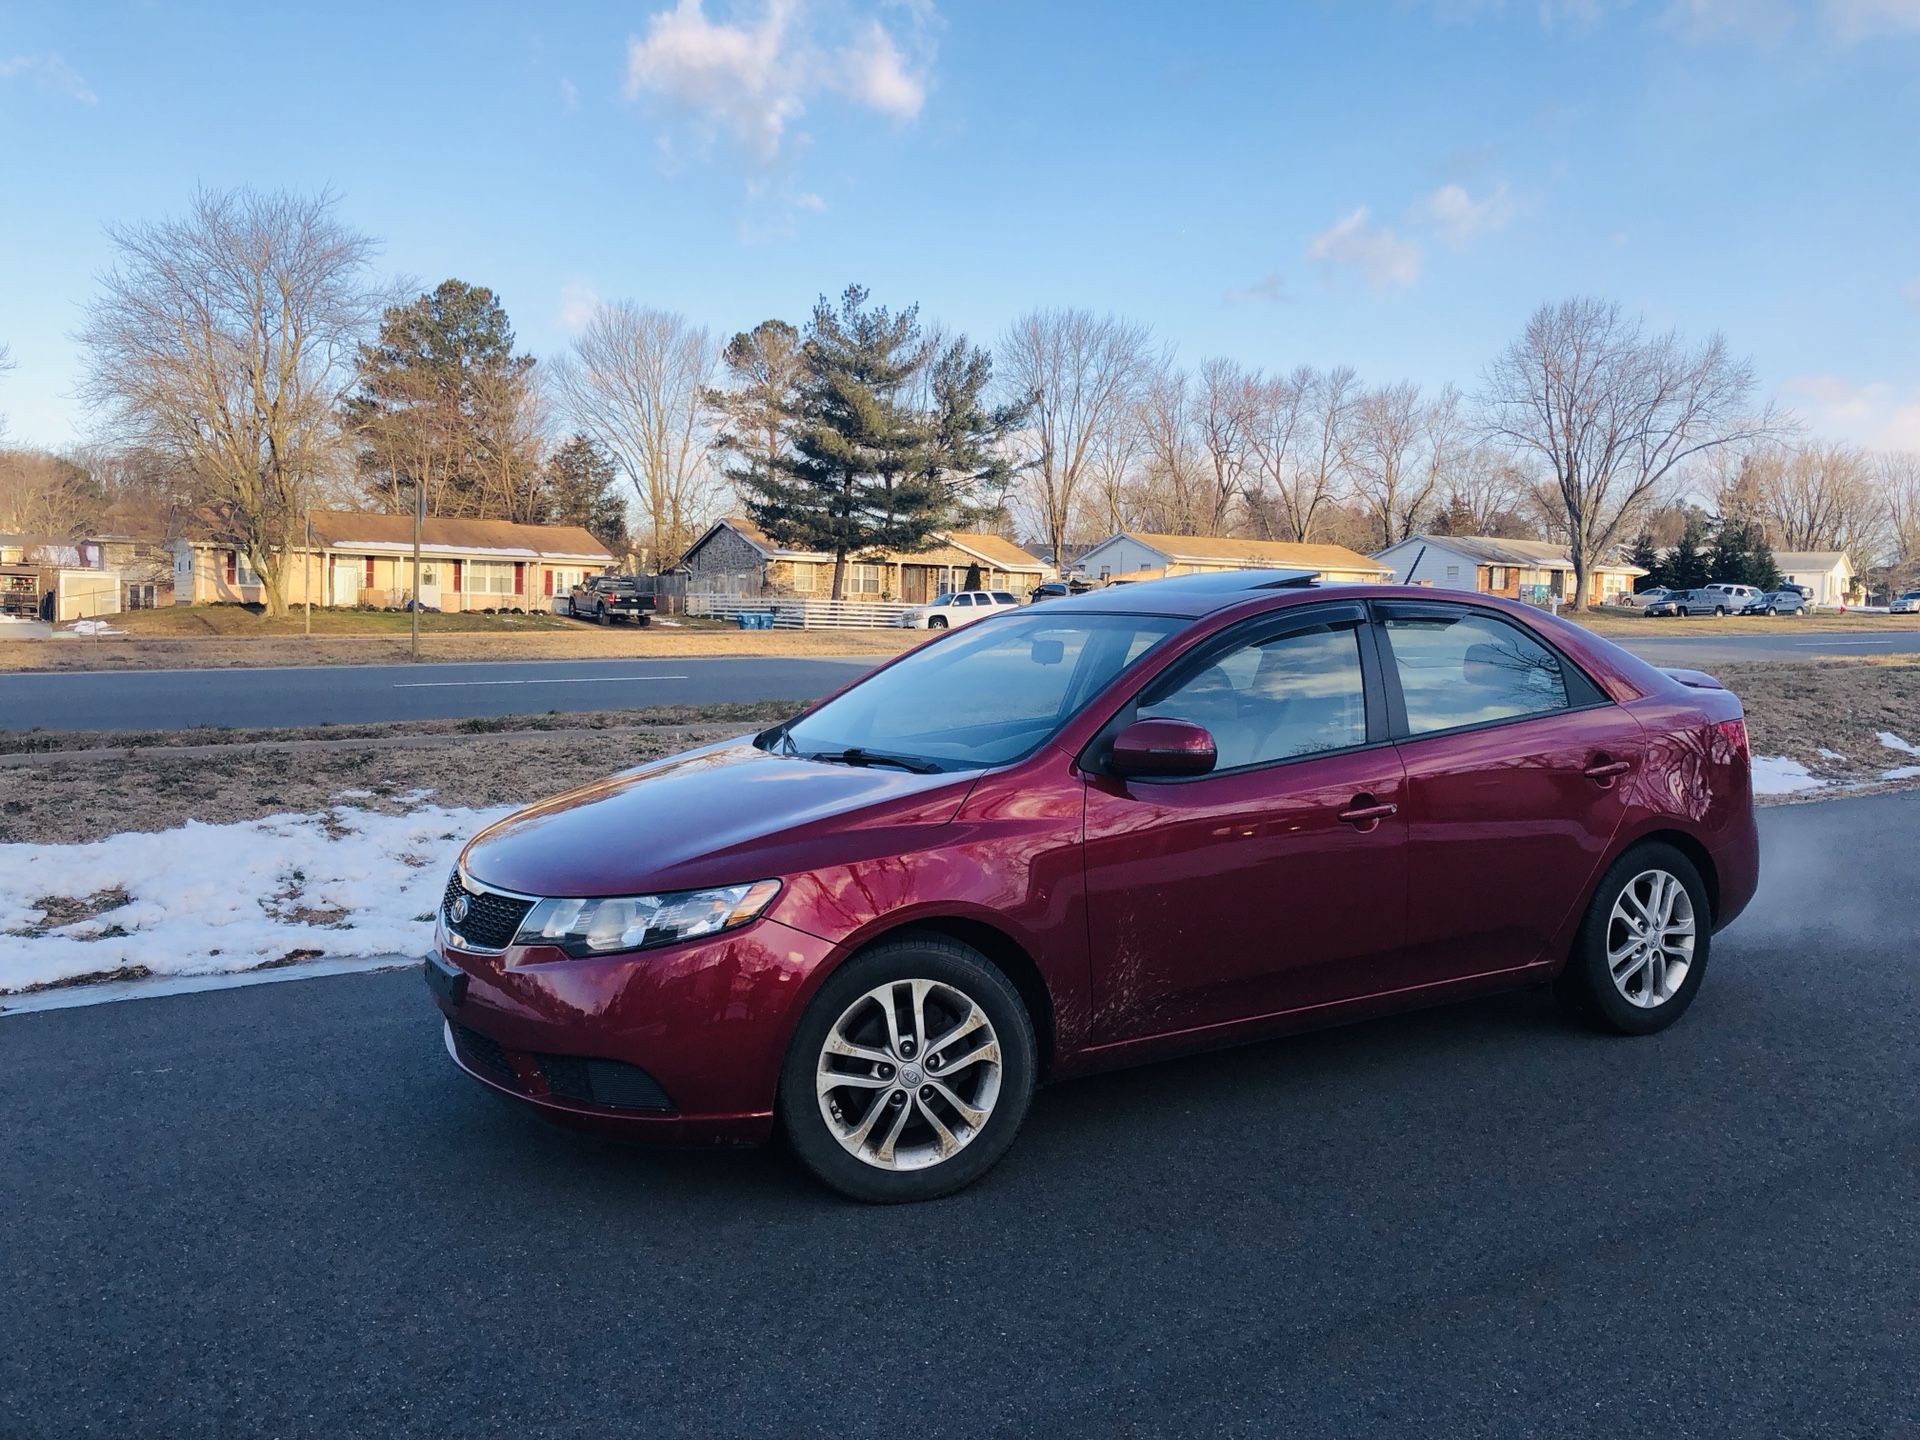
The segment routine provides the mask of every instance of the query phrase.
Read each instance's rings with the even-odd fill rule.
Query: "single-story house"
[[[450,612],[489,609],[551,609],[552,599],[588,576],[605,572],[614,562],[609,550],[582,527],[522,524],[508,521],[429,517],[422,522],[420,604]],[[287,603],[344,607],[405,605],[412,592],[413,516],[331,510],[312,515],[311,544],[296,544],[285,588]],[[265,589],[241,550],[218,539],[173,540],[174,603],[260,603]]]
[[[1574,590],[1573,565],[1568,547],[1549,542],[1478,536],[1416,535],[1376,553],[1374,559],[1392,568],[1393,578],[1400,583],[1489,594],[1541,603],[1570,600]],[[1647,573],[1644,569],[1612,559],[1596,561],[1587,575],[1587,604],[1600,604],[1632,590],[1635,579]]]
[[[1326,580],[1374,582],[1390,579],[1389,569],[1346,547],[1332,544],[1283,542],[1227,537],[1207,537],[1122,531],[1091,547],[1080,557],[1079,569],[1090,582],[1104,582],[1123,576],[1132,579],[1245,569],[1307,569]]]
[[[982,588],[1004,590],[1023,595],[1050,576],[1049,567],[1023,548],[1001,536],[968,532],[944,532],[929,550],[913,552],[870,551],[848,556],[842,593],[846,599],[924,603],[943,590],[963,589],[969,572],[977,567]],[[832,595],[833,554],[780,545],[746,517],[732,516],[716,521],[684,554],[677,569],[685,575],[688,595],[739,597],[789,596],[826,599]]]
[[[1862,587],[1847,554],[1841,551],[1774,551],[1773,559],[1784,581],[1808,587],[1812,592],[1811,601],[1815,606],[1836,607],[1859,603]]]
[[[108,566],[102,542],[96,539],[0,534],[0,613],[17,618],[64,622],[119,613],[122,608],[122,576],[118,569]]]

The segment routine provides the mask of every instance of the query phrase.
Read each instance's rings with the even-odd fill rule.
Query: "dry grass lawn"
[[[1649,618],[1637,612],[1610,609],[1588,612],[1561,611],[1561,617],[1616,639],[1623,637],[1683,638],[1698,635],[1730,634],[1793,635],[1886,631],[1920,631],[1920,616],[1852,612],[1822,613],[1806,616],[1722,616]]]
[[[1920,661],[1903,656],[1872,659],[1834,659],[1784,663],[1714,664],[1711,672],[1741,698],[1746,710],[1752,750],[1756,756],[1782,756],[1798,760],[1817,776],[1854,783],[1872,781],[1888,770],[1918,763],[1915,756],[1882,745],[1877,736],[1885,732],[1920,746]]]

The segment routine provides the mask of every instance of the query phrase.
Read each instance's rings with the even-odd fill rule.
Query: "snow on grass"
[[[0,993],[134,967],[160,975],[195,975],[249,969],[297,954],[354,957],[420,951],[429,940],[432,916],[457,853],[466,838],[514,808],[462,809],[425,805],[408,813],[391,815],[341,805],[315,814],[287,814],[228,824],[189,823],[159,833],[127,832],[85,844],[0,844]],[[60,923],[65,915],[82,911],[87,918]],[[48,897],[67,902],[42,907]]]
[[[1757,756],[1752,759],[1751,768],[1753,790],[1756,795],[1784,795],[1822,787],[1829,783],[1811,774],[1800,761],[1785,757],[1772,756],[1764,757]]]
[[[95,619],[84,619],[74,621],[63,628],[68,633],[90,636],[111,635],[122,635],[126,632],[111,625],[106,621]]]
[[[1894,781],[1920,778],[1920,765],[1897,767],[1883,772],[1879,778],[1883,781]]]
[[[1891,732],[1882,731],[1877,734],[1877,740],[1884,747],[1908,754],[1920,756],[1920,747]]]

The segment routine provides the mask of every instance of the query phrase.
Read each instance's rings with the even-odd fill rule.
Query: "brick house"
[[[449,612],[491,609],[552,609],[552,599],[585,577],[605,572],[614,562],[610,551],[582,527],[520,524],[506,521],[428,517],[422,524],[420,599],[424,606]],[[336,511],[312,515],[312,545],[296,545],[286,583],[286,602],[340,607],[405,605],[412,592],[412,516]],[[175,603],[263,603],[264,588],[239,550],[215,538],[172,541]]]

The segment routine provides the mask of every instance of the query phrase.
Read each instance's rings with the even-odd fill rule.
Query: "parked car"
[[[1623,592],[1615,596],[1610,602],[1624,607],[1643,609],[1662,600],[1675,593],[1664,587],[1652,587],[1646,590],[1635,592]]]
[[[1029,596],[1029,603],[1036,603],[1044,600],[1062,598],[1085,593],[1094,588],[1090,583],[1076,577],[1070,579],[1045,582],[1034,587]]]
[[[647,626],[657,601],[651,593],[642,591],[631,576],[594,576],[572,586],[567,597],[567,614],[595,621],[605,626],[616,620],[627,620],[639,626]]]
[[[956,628],[984,618],[1000,609],[1018,608],[1020,601],[1011,592],[978,590],[955,592],[941,592],[929,603],[911,608],[898,617],[895,624],[909,628],[941,629]]]
[[[447,882],[427,969],[454,1064],[482,1083],[563,1124],[634,1138],[700,1144],[784,1139],[816,1177],[864,1201],[922,1200],[965,1186],[1006,1153],[1042,1080],[1551,980],[1566,1003],[1615,1031],[1644,1035],[1675,1022],[1698,994],[1715,931],[1742,911],[1757,887],[1758,848],[1741,703],[1705,674],[1659,670],[1591,632],[1511,601],[1242,572],[1180,577],[1051,602],[915,648],[789,722],[627,771],[507,817],[468,842]]]
[[[1889,607],[1891,613],[1907,614],[1920,613],[1920,590],[1909,590],[1894,598]]]
[[[1707,592],[1723,598],[1727,610],[1734,613],[1739,613],[1745,605],[1760,595],[1761,591],[1756,586],[1730,583],[1713,583],[1703,587]]]
[[[1704,615],[1726,615],[1733,607],[1732,598],[1723,591],[1711,588],[1671,591],[1667,597],[1646,607],[1644,613],[1650,617]]]
[[[1765,615],[1770,616],[1781,614],[1804,616],[1807,610],[1807,599],[1796,586],[1759,594],[1742,606],[1739,613],[1743,615]]]

